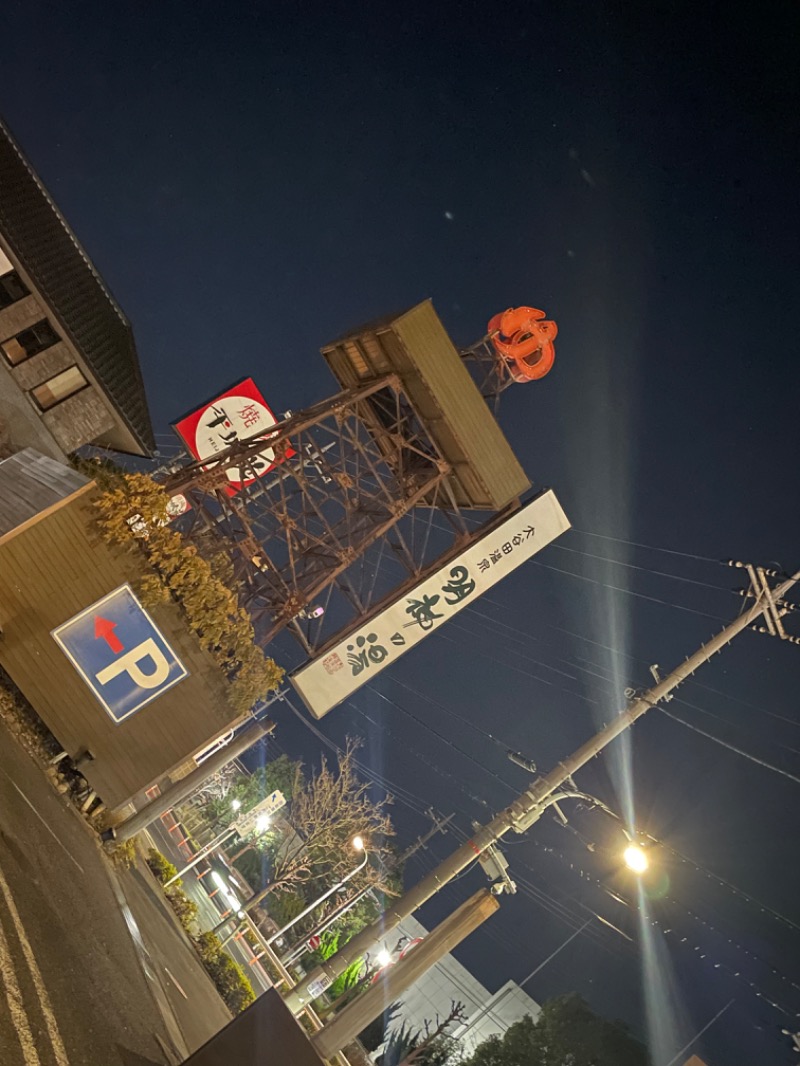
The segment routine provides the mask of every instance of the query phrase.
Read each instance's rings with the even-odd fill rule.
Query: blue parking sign
[[[149,615],[141,605],[129,585],[125,584],[54,629],[52,635],[111,718],[118,723],[130,716],[188,675],[187,671]]]

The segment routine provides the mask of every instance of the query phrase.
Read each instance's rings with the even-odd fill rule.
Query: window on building
[[[13,270],[0,276],[0,311],[28,295],[28,291],[18,274]]]
[[[47,410],[73,395],[88,385],[87,381],[78,366],[73,366],[55,376],[32,390],[32,394],[36,402],[42,410]]]
[[[12,365],[16,365],[58,342],[60,338],[47,320],[42,320],[19,334],[3,342],[0,346]]]

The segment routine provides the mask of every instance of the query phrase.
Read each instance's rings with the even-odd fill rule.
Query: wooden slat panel
[[[398,373],[408,396],[427,429],[454,470],[452,485],[456,500],[463,506],[499,510],[530,488],[529,480],[444,328],[429,300],[398,316],[368,325],[323,350],[323,355],[337,379],[344,387],[353,387],[363,380],[363,353],[375,369],[372,378],[391,370]],[[354,360],[352,353],[359,344],[359,358]]]
[[[84,768],[89,782],[108,805],[115,808],[174,769],[236,721],[236,716],[226,703],[227,686],[213,660],[202,649],[185,626],[179,608],[170,604],[150,612],[190,675],[121,724],[114,724],[49,634],[51,630],[126,581],[135,586],[142,570],[138,557],[107,547],[92,526],[91,489],[0,543],[0,624],[4,632],[0,647],[0,662],[71,756],[88,749],[96,758]]]

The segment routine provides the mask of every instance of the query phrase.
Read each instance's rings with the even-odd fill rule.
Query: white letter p
[[[96,679],[101,685],[105,685],[114,678],[123,673],[128,673],[133,683],[143,689],[157,688],[169,678],[169,663],[152,638],[149,638],[123,655],[114,662],[96,674]],[[153,668],[146,673],[139,664],[149,659]]]

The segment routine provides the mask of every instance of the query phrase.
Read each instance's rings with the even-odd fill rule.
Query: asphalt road
[[[147,896],[147,882],[135,870],[116,882],[88,829],[0,722],[0,1063],[4,1066],[135,1066],[179,1060],[179,1053],[205,1043],[230,1017],[185,938]]]

